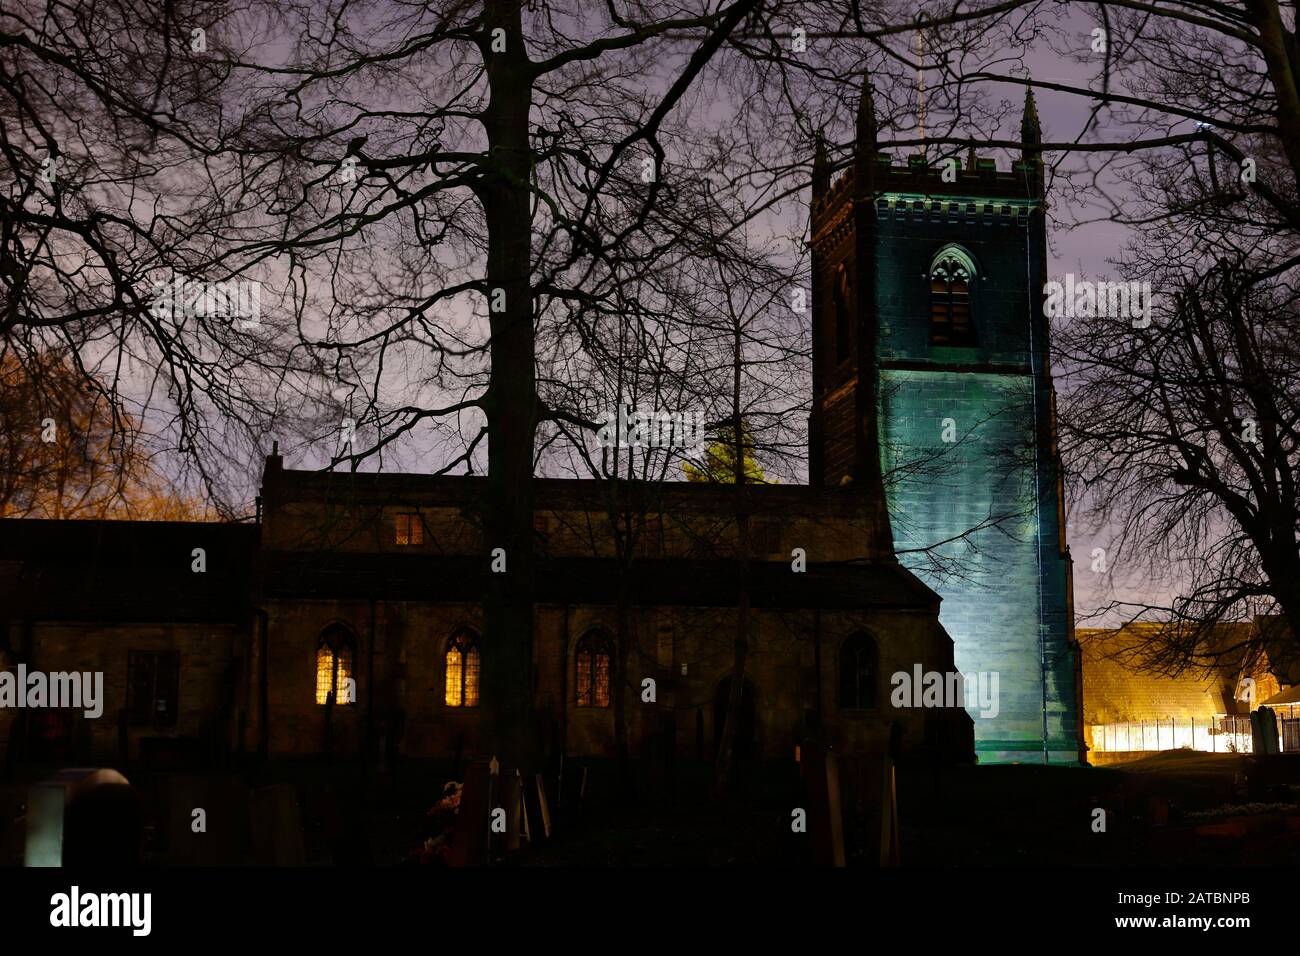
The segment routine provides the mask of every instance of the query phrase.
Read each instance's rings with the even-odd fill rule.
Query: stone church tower
[[[941,621],[954,640],[956,667],[964,673],[997,673],[999,691],[996,717],[971,711],[981,762],[1075,762],[1081,759],[1078,657],[1073,639],[1071,566],[1067,548],[1043,291],[1047,256],[1040,129],[1032,91],[1027,92],[1021,130],[1025,150],[1008,171],[991,159],[949,160],[933,167],[923,154],[900,166],[880,153],[869,79],[860,97],[854,160],[834,183],[824,143],[818,138],[812,185],[813,408],[810,421],[810,484],[824,487],[866,483],[867,497],[889,504],[879,519],[903,562],[942,595]]]

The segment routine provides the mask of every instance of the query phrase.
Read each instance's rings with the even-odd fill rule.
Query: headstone
[[[551,835],[551,821],[545,785],[544,774],[538,773],[535,778],[538,811],[542,829],[542,835],[544,839],[549,839]]]
[[[1263,739],[1263,726],[1260,712],[1257,710],[1250,713],[1249,718],[1251,730],[1252,744],[1252,752],[1256,754],[1261,754],[1265,752],[1265,747]]]
[[[279,784],[252,791],[250,803],[250,814],[255,858],[258,864],[276,866],[298,866],[304,864],[304,854],[300,812],[295,791],[291,785]]]
[[[1280,753],[1278,724],[1275,712],[1271,707],[1260,707],[1257,712],[1261,715],[1262,730],[1264,735],[1265,753],[1270,754]]]
[[[522,824],[521,839],[530,843],[533,839],[532,825],[531,823],[532,817],[529,811],[529,802],[527,798],[527,787],[521,775],[519,779],[519,802]]]
[[[882,788],[880,862],[880,866],[898,866],[900,862],[900,838],[897,809],[896,780],[894,761],[892,756],[887,756],[884,761]]]
[[[96,828],[107,827],[118,832],[109,834],[122,849],[122,855],[129,855],[131,840],[139,837],[134,831],[142,825],[138,819],[112,819],[129,811],[126,800],[100,803],[105,794],[130,794],[130,783],[119,772],[109,769],[80,768],[63,770],[34,784],[28,791],[24,865],[28,867],[59,867],[64,865],[65,850],[74,851],[86,862],[96,862],[108,865],[130,861],[101,858],[87,860],[95,848],[86,844],[94,841]],[[83,843],[80,848],[69,845],[75,841]],[[81,822],[75,819],[80,810]]]
[[[813,846],[814,862],[819,866],[845,867],[845,850],[837,754],[819,741],[806,741],[801,752],[801,766],[804,771],[808,801],[807,814],[808,834]]]
[[[527,839],[527,820],[524,808],[522,779],[517,769],[512,773],[506,775],[502,782],[503,805],[506,810],[506,837],[505,848],[511,852],[520,849],[521,841]]]
[[[1279,754],[1278,731],[1276,717],[1271,707],[1260,707],[1250,713],[1253,752],[1257,755]]]
[[[468,866],[481,865],[487,862],[488,841],[490,821],[489,799],[491,782],[499,779],[491,776],[488,763],[484,761],[477,761],[470,764],[466,769],[459,807],[452,831],[447,860],[450,866]]]

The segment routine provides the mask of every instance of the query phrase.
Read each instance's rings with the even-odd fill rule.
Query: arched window
[[[850,310],[851,295],[848,271],[842,263],[836,271],[833,290],[835,350],[837,364],[848,358],[850,353],[852,324]]]
[[[355,682],[353,676],[353,667],[355,640],[351,632],[341,624],[331,624],[321,635],[318,642],[316,665],[316,704],[324,705],[332,701],[337,705],[355,704]]]
[[[477,707],[479,700],[480,657],[477,636],[467,629],[462,629],[452,636],[448,643],[445,658],[445,704],[449,707]]]
[[[604,708],[610,706],[612,642],[607,635],[599,631],[589,633],[579,640],[576,649],[576,675],[577,705],[581,707],[595,707]]]
[[[933,345],[956,346],[976,346],[975,328],[972,322],[971,289],[976,274],[973,260],[959,248],[950,246],[942,249],[933,261],[929,272],[931,293],[931,321],[930,340]]]
[[[876,707],[878,658],[876,643],[872,637],[864,633],[858,633],[848,638],[841,646],[839,664],[840,692],[840,707],[844,709],[872,709]]]

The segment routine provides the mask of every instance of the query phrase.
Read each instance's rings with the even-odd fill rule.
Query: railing
[[[1092,750],[1100,752],[1148,752],[1183,749],[1215,753],[1252,753],[1253,745],[1250,717],[1246,715],[1221,715],[1207,718],[1169,718],[1157,720],[1092,725]],[[1300,730],[1294,735],[1300,737]]]

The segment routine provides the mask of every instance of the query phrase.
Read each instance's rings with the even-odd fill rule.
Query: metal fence
[[[1171,718],[1156,720],[1092,725],[1092,750],[1103,752],[1134,752],[1185,749],[1218,753],[1252,753],[1253,745],[1250,717],[1246,715],[1222,715],[1205,718]],[[1283,719],[1284,742],[1288,724],[1293,724],[1296,748],[1300,750],[1300,722]],[[1292,749],[1283,742],[1283,749]]]
[[[1300,706],[1293,704],[1284,704],[1273,708],[1277,717],[1279,725],[1279,742],[1282,752],[1300,752]]]

